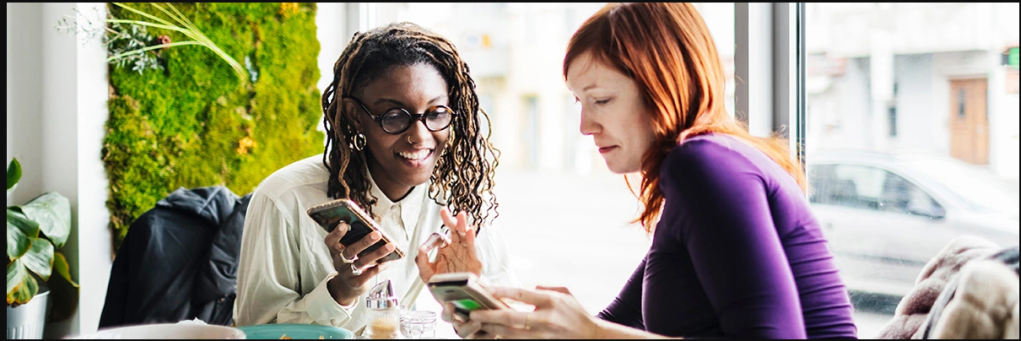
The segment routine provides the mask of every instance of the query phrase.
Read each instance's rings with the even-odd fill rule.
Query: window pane
[[[500,213],[497,223],[503,230],[517,275],[525,287],[541,284],[568,286],[587,310],[594,314],[605,307],[616,295],[648,249],[649,239],[641,227],[629,222],[638,215],[638,201],[629,191],[622,177],[609,172],[591,137],[580,134],[580,107],[566,87],[562,74],[562,62],[569,38],[585,20],[606,4],[599,3],[401,3],[381,5],[379,25],[395,21],[411,21],[442,34],[453,42],[469,67],[492,123],[492,142],[501,151],[496,190]],[[696,4],[713,36],[727,72],[727,108],[733,112],[734,4],[700,3]],[[599,274],[600,281],[592,281],[594,272]],[[431,303],[420,299],[419,304]]]
[[[923,265],[953,239],[969,233],[1004,246],[1018,243],[1018,114],[1017,69],[1005,55],[1018,44],[1018,3],[807,3],[806,8],[806,159],[813,192],[810,201],[833,249],[842,275],[851,289],[861,337],[874,338],[890,317],[898,300],[910,290]],[[862,205],[875,200],[876,209],[848,211],[835,207]],[[868,178],[854,170],[872,167],[880,177]],[[854,181],[856,193],[838,183],[841,179]],[[854,202],[837,198],[851,194]]]

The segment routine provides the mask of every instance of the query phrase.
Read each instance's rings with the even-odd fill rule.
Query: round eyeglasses
[[[418,113],[414,114],[402,108],[398,107],[391,108],[379,114],[373,114],[361,101],[354,97],[348,97],[353,100],[371,117],[376,121],[385,132],[396,135],[404,132],[416,121],[422,121],[428,130],[434,132],[443,130],[450,126],[455,112],[449,107],[442,105],[435,105],[430,107],[423,113]]]

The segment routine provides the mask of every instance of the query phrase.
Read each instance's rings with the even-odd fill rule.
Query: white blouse
[[[263,181],[254,192],[248,208],[241,243],[234,317],[237,326],[277,323],[294,323],[330,325],[357,331],[367,324],[368,315],[363,296],[351,307],[341,306],[330,296],[326,282],[337,274],[324,240],[327,233],[307,215],[307,208],[333,200],[327,194],[329,172],[322,163],[322,154],[293,163],[275,172]],[[428,184],[418,185],[400,202],[391,202],[376,186],[370,175],[371,192],[378,200],[372,212],[380,217],[379,226],[406,252],[406,257],[393,262],[368,283],[369,287],[387,279],[391,280],[403,306],[412,307],[408,302],[422,302],[418,306],[439,307],[430,293],[419,295],[423,288],[414,259],[420,244],[443,225],[439,213],[441,206],[428,197]],[[518,281],[510,269],[507,251],[500,231],[493,226],[484,226],[476,240],[476,250],[483,265],[482,282],[495,285],[518,286]]]

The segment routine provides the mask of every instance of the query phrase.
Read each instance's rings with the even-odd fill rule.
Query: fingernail
[[[380,238],[380,237],[379,233],[375,232],[372,232],[369,236],[371,241],[372,240],[376,240]]]

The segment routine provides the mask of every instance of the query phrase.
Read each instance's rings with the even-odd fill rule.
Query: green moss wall
[[[320,46],[316,36],[315,5],[303,3],[174,3],[176,7],[216,44],[244,66],[247,55],[258,74],[258,80],[243,87],[229,64],[204,46],[176,46],[161,52],[165,58],[166,71],[146,70],[141,73],[125,68],[110,67],[109,116],[102,157],[110,181],[108,206],[117,249],[134,220],[176,189],[224,185],[240,196],[252,192],[262,180],[276,170],[297,160],[323,152],[324,134],[316,129],[321,120],[320,97],[316,84],[320,76],[317,63]],[[148,28],[153,37],[166,34],[175,42],[187,40],[180,32]],[[142,19],[111,4],[110,13],[125,19]],[[133,2],[132,7],[151,13],[161,13],[147,4]]]

